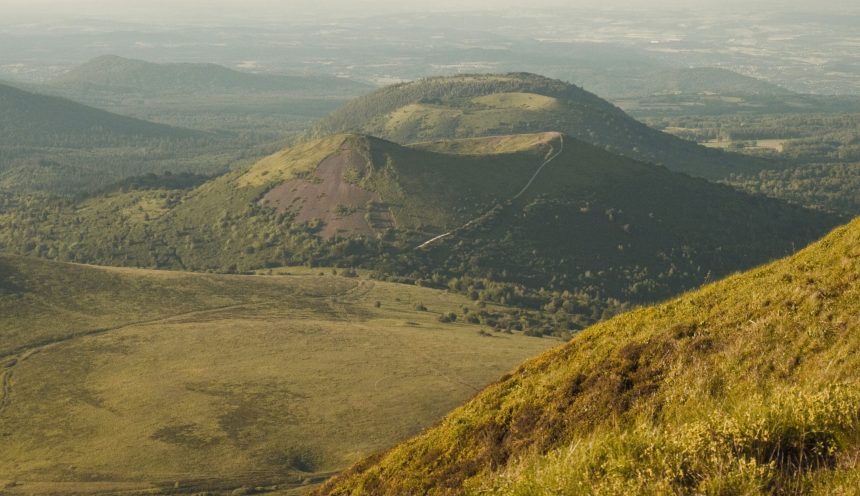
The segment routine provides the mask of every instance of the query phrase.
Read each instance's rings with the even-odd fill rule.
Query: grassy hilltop
[[[489,316],[510,311],[494,305],[482,307],[463,297],[440,291],[308,270],[292,269],[269,276],[220,276],[74,265],[0,255],[0,440],[0,491],[4,494],[51,494],[230,491],[245,486],[288,489],[312,482],[419,431],[480,389],[502,371],[558,342],[490,331],[488,327],[468,322],[468,315]]]
[[[568,344],[522,365],[445,418],[439,425],[389,451],[367,459],[330,482],[315,494],[341,495],[466,494],[503,495],[566,494],[855,494],[860,478],[857,465],[860,413],[857,346],[860,341],[860,220],[856,220],[794,256],[704,287],[664,304],[631,312],[583,331]]]

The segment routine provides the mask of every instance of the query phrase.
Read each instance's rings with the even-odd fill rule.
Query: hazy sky
[[[185,21],[240,18],[321,19],[338,16],[372,15],[385,12],[474,10],[517,11],[528,9],[595,8],[623,9],[628,8],[646,8],[653,11],[663,8],[680,8],[734,10],[741,12],[751,6],[760,7],[769,6],[779,11],[789,10],[834,11],[858,9],[856,0],[615,0],[0,0],[0,7],[7,22],[26,21],[49,18],[53,20],[92,17],[129,21],[140,20]]]

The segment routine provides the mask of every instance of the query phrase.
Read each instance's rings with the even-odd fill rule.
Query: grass
[[[259,161],[238,177],[237,183],[239,187],[253,187],[274,184],[312,173],[320,162],[335,151],[347,139],[347,135],[335,135],[323,139],[302,143],[278,152]]]
[[[327,484],[318,494],[477,494],[508,495],[543,494],[699,494],[742,495],[767,494],[855,494],[860,433],[860,380],[857,376],[860,338],[860,218],[790,258],[712,284],[661,305],[636,310],[582,331],[568,344],[520,366],[426,432],[381,455],[370,458]]]
[[[473,103],[491,108],[502,109],[513,108],[524,109],[532,111],[539,111],[554,110],[560,107],[560,102],[555,98],[545,96],[532,93],[520,92],[513,92],[509,93],[498,93],[479,97],[472,99]]]
[[[413,133],[423,134],[440,129],[448,129],[453,133],[457,120],[462,116],[462,112],[458,110],[437,106],[422,104],[411,104],[398,109],[390,114],[383,117],[378,125],[389,136],[408,136]]]
[[[744,140],[735,141],[730,139],[720,139],[716,140],[709,140],[701,143],[705,147],[729,150],[734,150],[752,152],[770,152],[778,154],[783,152],[785,145],[789,140],[783,139]]]
[[[472,138],[453,140],[447,140],[413,144],[412,148],[431,151],[439,153],[461,155],[489,155],[515,153],[529,150],[546,145],[559,138],[557,133],[539,133],[535,134],[526,134],[504,135],[482,138]]]
[[[5,256],[0,258],[0,369],[7,387],[0,401],[0,436],[3,440],[0,474],[4,494],[172,491],[187,493],[260,486],[282,490],[301,487],[422,430],[515,363],[556,343],[552,340],[497,334],[483,336],[478,325],[439,322],[437,316],[473,305],[468,299],[441,291],[368,280],[362,276],[340,277],[319,269],[275,269],[275,275],[224,276],[82,266]],[[428,311],[414,310],[420,302]]]

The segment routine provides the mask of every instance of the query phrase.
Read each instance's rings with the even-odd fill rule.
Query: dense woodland
[[[763,171],[755,175],[733,177],[727,180],[728,184],[753,193],[779,198],[810,207],[842,213],[851,216],[860,215],[860,163],[835,163],[831,164],[805,165],[782,170]]]
[[[809,114],[748,115],[744,114],[714,117],[683,117],[668,119],[647,119],[650,124],[692,141],[703,142],[713,141],[726,143],[726,147],[739,152],[758,153],[796,164],[843,162],[852,162],[860,160],[860,114],[850,113]],[[781,146],[778,152],[772,149],[755,149],[755,143],[761,140],[778,140]]]
[[[796,112],[792,113],[755,115],[746,113],[720,116],[692,116],[647,119],[650,124],[689,140],[717,145],[737,152],[766,157],[780,163],[781,167],[750,173],[732,173],[725,179],[726,183],[747,191],[778,198],[809,207],[832,211],[852,216],[860,214],[860,201],[858,197],[858,181],[860,154],[860,114],[835,111],[829,114]]]

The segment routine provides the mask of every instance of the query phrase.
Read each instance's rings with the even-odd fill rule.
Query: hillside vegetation
[[[856,162],[797,166],[798,167],[781,170],[762,171],[757,174],[746,176],[735,176],[726,181],[734,187],[756,194],[762,194],[809,207],[852,215],[860,215],[860,162]]]
[[[158,124],[115,114],[54,96],[33,93],[0,84],[0,187],[8,191],[77,194],[100,190],[130,176],[170,172],[212,175],[222,172],[243,161],[253,161],[271,151],[271,145],[257,138],[204,132]]]
[[[5,85],[0,86],[0,146],[30,146],[42,144],[49,140],[76,147],[91,146],[104,146],[120,142],[124,143],[129,139],[168,139],[201,137],[202,133],[152,123],[115,114],[87,106],[62,98],[32,93]]]
[[[310,133],[314,137],[343,132],[360,132],[404,143],[432,140],[534,132],[560,132],[619,154],[639,160],[664,165],[670,169],[708,178],[723,177],[731,172],[752,171],[768,168],[768,161],[707,149],[652,129],[636,121],[608,102],[574,85],[532,74],[516,73],[503,75],[472,75],[430,78],[385,88],[354,100],[317,123]]]
[[[373,269],[382,277],[459,291],[477,299],[525,306],[540,311],[531,318],[555,324],[509,323],[504,326],[539,332],[577,329],[632,304],[657,300],[729,273],[786,255],[826,232],[840,221],[833,215],[806,210],[621,157],[557,133],[537,134],[418,144],[410,147],[358,135],[337,135],[288,148],[253,165],[213,179],[189,191],[145,188],[120,190],[78,201],[10,195],[0,198],[0,249],[10,252],[87,263],[238,273],[271,266],[320,264]]]
[[[729,97],[783,97],[797,95],[794,92],[764,80],[746,76],[730,70],[714,67],[689,67],[677,68],[643,64],[617,63],[612,65],[600,64],[572,66],[564,79],[575,82],[592,92],[614,101],[624,102],[631,101],[648,101],[648,97],[663,95],[705,95]]]
[[[495,332],[467,321],[466,315],[504,313],[512,310],[492,305],[481,308],[466,298],[441,291],[369,280],[349,271],[274,270],[275,275],[223,276],[84,266],[0,255],[0,465],[0,490],[4,494],[171,494],[250,492],[255,488],[286,490],[310,484],[368,454],[416,434],[513,365],[558,341]]]
[[[313,122],[352,98],[372,91],[376,87],[339,77],[305,74],[294,75],[264,74],[239,71],[214,64],[190,63],[156,63],[108,55],[88,61],[56,79],[41,85],[33,85],[33,91],[59,95],[120,114],[172,125],[213,132],[227,132],[257,141],[262,138],[274,140],[302,132]]]
[[[860,434],[860,390],[857,375],[860,339],[860,220],[856,220],[794,256],[727,279],[661,305],[637,310],[587,329],[565,345],[519,367],[420,436],[362,462],[325,485],[316,494],[338,495],[469,494],[491,495],[762,494],[855,494],[860,481],[857,463]]]

